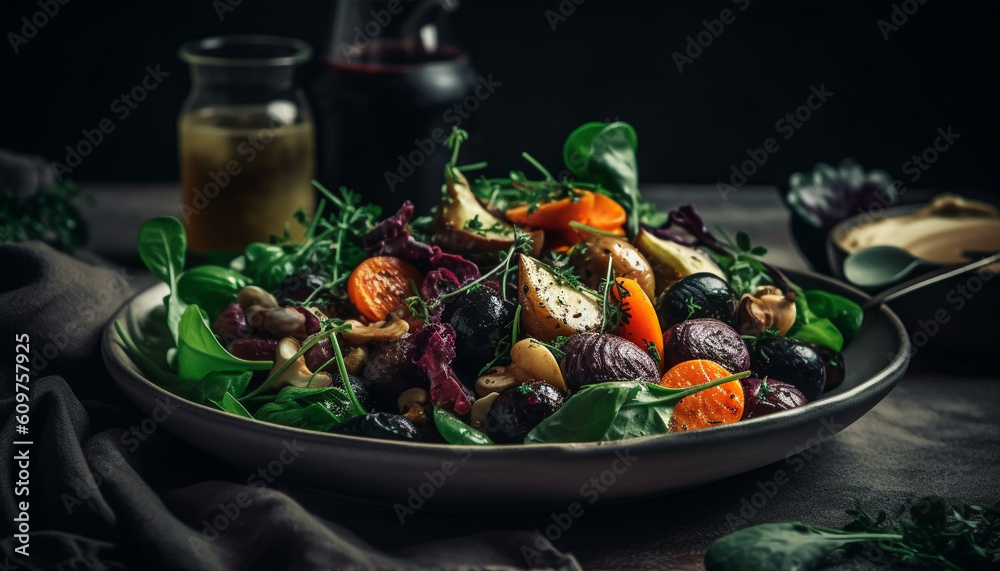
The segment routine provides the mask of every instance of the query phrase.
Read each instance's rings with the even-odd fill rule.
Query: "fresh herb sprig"
[[[886,563],[922,568],[954,570],[995,567],[1000,561],[1000,506],[985,507],[970,505],[950,509],[940,497],[928,496],[911,505],[899,507],[893,519],[883,510],[873,515],[859,506],[845,511],[854,519],[842,529],[815,527],[796,522],[762,524],[742,529],[716,540],[706,553],[705,562],[707,570],[746,571],[796,569],[813,569],[825,562],[838,550],[845,549],[848,556],[861,554],[873,549],[878,551]]]
[[[568,198],[573,201],[579,200],[579,194],[572,191],[575,189],[601,191],[600,184],[573,181],[567,178],[558,181],[539,161],[525,151],[521,156],[543,176],[542,180],[531,180],[522,171],[514,170],[510,171],[507,177],[497,177],[493,178],[481,177],[472,182],[471,188],[478,198],[487,202],[487,208],[501,210],[505,210],[522,205],[527,205],[529,214],[534,212],[543,203]]]
[[[0,242],[10,241],[15,242],[31,240],[41,240],[65,252],[72,253],[84,245],[88,238],[87,225],[79,208],[92,204],[93,200],[87,195],[80,191],[72,181],[66,180],[51,187],[40,189],[28,198],[19,197],[15,192],[0,188]]]
[[[747,233],[741,230],[736,233],[734,241],[721,226],[717,226],[717,230],[720,236],[719,242],[731,252],[730,256],[719,255],[716,259],[729,278],[729,283],[738,296],[748,293],[753,294],[759,286],[773,282],[766,267],[761,259],[767,252],[766,248],[759,245],[753,246]]]

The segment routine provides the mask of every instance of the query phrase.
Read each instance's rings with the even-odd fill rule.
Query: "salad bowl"
[[[854,341],[845,349],[846,381],[816,400],[798,408],[702,430],[597,443],[467,446],[392,441],[290,428],[234,415],[180,398],[151,381],[128,355],[113,322],[104,333],[101,350],[111,375],[123,392],[142,412],[160,420],[165,405],[172,411],[162,422],[164,428],[191,445],[247,471],[248,483],[280,481],[344,497],[393,506],[400,518],[416,509],[475,511],[531,511],[569,505],[619,502],[674,492],[695,487],[779,461],[830,438],[866,413],[888,394],[907,368],[911,349],[903,325],[889,308],[882,306],[869,311]],[[148,326],[169,290],[165,283],[140,292],[120,309],[114,320],[133,330]],[[788,276],[806,288],[820,288],[863,303],[868,296],[836,280],[812,273],[788,271]]]

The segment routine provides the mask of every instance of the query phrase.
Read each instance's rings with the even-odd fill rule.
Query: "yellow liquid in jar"
[[[301,241],[305,229],[293,218],[300,207],[311,217],[315,209],[315,198],[311,181],[315,176],[314,128],[311,120],[287,125],[270,117],[264,107],[232,108],[208,108],[184,115],[179,120],[180,157],[183,198],[181,217],[187,232],[189,250],[197,253],[220,252],[240,254],[249,242],[267,242],[271,236],[282,236],[287,221],[293,241]]]

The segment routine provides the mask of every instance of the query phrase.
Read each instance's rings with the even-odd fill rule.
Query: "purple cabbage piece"
[[[476,264],[458,255],[443,252],[440,247],[428,245],[414,239],[407,228],[409,222],[414,212],[414,205],[407,200],[396,214],[379,222],[374,229],[364,237],[365,250],[373,256],[395,256],[410,261],[424,261],[434,270],[440,268],[446,269],[463,285],[480,277],[480,271]]]
[[[789,187],[784,199],[794,213],[816,228],[828,228],[852,216],[876,209],[884,209],[894,204],[898,196],[892,177],[884,171],[876,169],[867,172],[857,163],[850,159],[844,159],[837,168],[819,162],[809,173],[793,173],[789,178]]]
[[[470,410],[475,398],[471,393],[459,380],[450,365],[455,356],[455,332],[450,324],[429,323],[417,330],[412,336],[414,351],[412,362],[424,372],[430,380],[430,394],[432,402],[439,407],[453,412],[458,415],[466,415]]]

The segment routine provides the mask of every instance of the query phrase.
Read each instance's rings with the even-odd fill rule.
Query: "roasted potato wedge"
[[[519,280],[518,291],[521,308],[521,321],[523,329],[531,336],[542,341],[549,342],[560,336],[566,336],[587,331],[598,331],[602,323],[602,309],[599,300],[592,295],[566,284],[543,263],[529,256],[521,255],[519,261]]]

